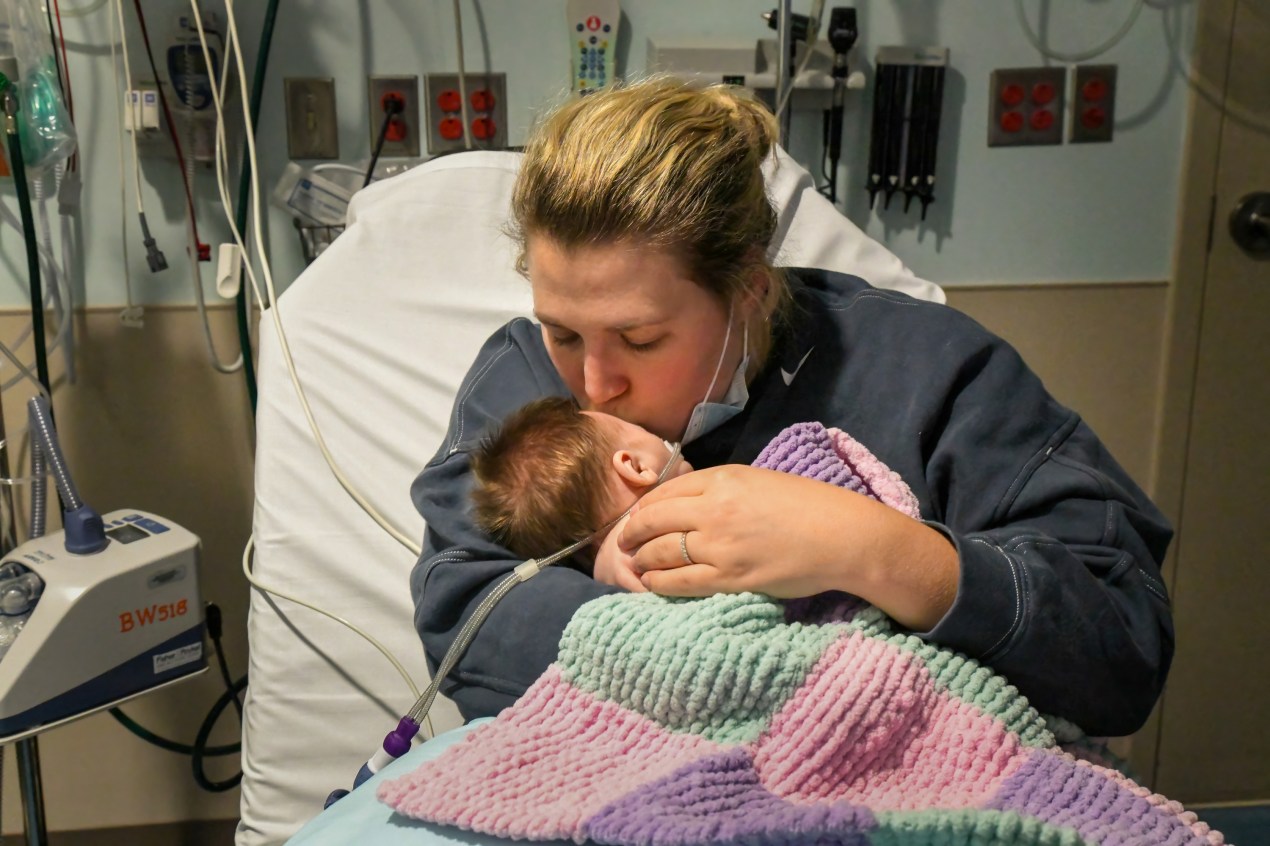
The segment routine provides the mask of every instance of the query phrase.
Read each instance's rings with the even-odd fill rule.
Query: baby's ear
[[[621,448],[613,454],[613,464],[619,475],[627,484],[633,487],[647,487],[655,483],[657,478],[657,472],[648,465],[638,452]]]

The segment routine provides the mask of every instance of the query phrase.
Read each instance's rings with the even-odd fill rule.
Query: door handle
[[[1270,258],[1270,192],[1255,192],[1242,197],[1230,215],[1229,224],[1230,234],[1238,246],[1251,256],[1262,259]]]

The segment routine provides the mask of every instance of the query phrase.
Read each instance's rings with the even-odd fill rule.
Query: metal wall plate
[[[1060,67],[1037,67],[1033,68],[999,69],[992,72],[989,91],[990,103],[988,138],[988,146],[1051,145],[1063,144],[1066,71]]]
[[[284,81],[288,155],[290,159],[339,159],[338,132],[334,80],[330,78],[305,78],[287,77]]]
[[[464,78],[468,102],[468,120],[473,132],[473,149],[505,149],[508,144],[506,74],[501,73],[467,73]],[[429,154],[435,155],[467,149],[464,137],[458,75],[454,73],[429,73],[424,76],[424,90],[426,121],[425,135]]]
[[[1113,139],[1117,69],[1116,65],[1080,65],[1075,68],[1073,91],[1073,111],[1069,139],[1073,143],[1109,142]]]
[[[373,75],[368,78],[368,121],[372,154],[377,144],[385,116],[384,104],[387,98],[395,96],[401,98],[404,108],[394,122],[394,130],[386,139],[382,147],[381,158],[405,157],[414,158],[420,155],[420,136],[421,132],[417,76]]]

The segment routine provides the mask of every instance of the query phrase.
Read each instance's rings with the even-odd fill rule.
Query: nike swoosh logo
[[[792,382],[814,349],[814,347],[808,350],[791,373],[781,368],[781,375],[785,384],[789,386]]]

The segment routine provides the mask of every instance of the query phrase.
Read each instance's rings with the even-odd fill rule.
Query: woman
[[[953,309],[870,288],[864,280],[822,271],[773,269],[764,258],[776,224],[760,170],[777,131],[769,112],[738,88],[694,86],[662,78],[594,94],[561,106],[544,120],[527,146],[511,212],[538,323],[514,320],[487,341],[460,390],[448,436],[411,491],[428,525],[424,553],[412,576],[417,624],[433,670],[474,606],[519,560],[477,531],[470,512],[470,452],[485,431],[530,399],[560,394],[684,444],[684,456],[700,471],[669,481],[643,498],[618,539],[624,555],[596,562],[596,580],[568,567],[548,568],[499,603],[443,689],[467,718],[495,713],[515,700],[555,657],[559,635],[579,604],[615,589],[624,567],[653,592],[687,596],[748,590],[791,599],[837,589],[864,597],[923,638],[961,650],[1003,672],[1041,711],[1070,719],[1092,734],[1128,734],[1142,725],[1161,690],[1173,649],[1172,623],[1159,570],[1172,530],[1077,415],[1055,402],[1008,345]],[[848,491],[746,466],[783,427],[805,420],[840,427],[907,481],[921,503],[921,522]]]

